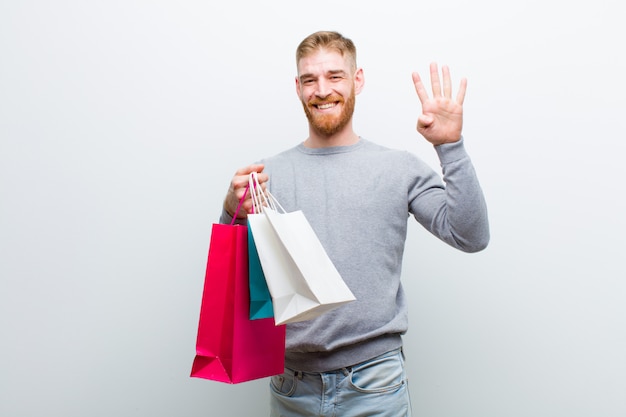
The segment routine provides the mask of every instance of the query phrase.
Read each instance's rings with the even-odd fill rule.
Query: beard
[[[308,120],[310,125],[315,132],[322,136],[329,137],[341,131],[351,120],[355,107],[355,93],[354,87],[346,101],[341,96],[335,95],[330,96],[324,100],[314,99],[307,103],[301,100],[305,114]],[[324,103],[331,103],[336,102],[344,105],[339,115],[330,114],[314,114],[311,108]]]

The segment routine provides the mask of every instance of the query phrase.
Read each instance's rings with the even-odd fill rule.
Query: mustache
[[[326,97],[322,99],[318,98],[314,98],[308,101],[308,105],[314,106],[337,102],[342,103],[344,100],[341,96],[337,95],[331,95],[333,96]]]

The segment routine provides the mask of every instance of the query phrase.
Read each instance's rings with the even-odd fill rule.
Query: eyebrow
[[[328,75],[344,75],[348,74],[344,70],[340,69],[335,69],[337,70],[330,70],[325,73]],[[306,73],[299,76],[300,81],[301,81],[306,78],[316,78],[318,77],[311,73]]]

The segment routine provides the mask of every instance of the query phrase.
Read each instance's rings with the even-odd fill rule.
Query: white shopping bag
[[[254,239],[261,264],[272,300],[274,311],[274,318],[277,325],[311,319],[339,306],[355,300],[354,296],[331,261],[305,216],[301,210],[286,213],[270,193],[261,189],[256,173],[251,173],[250,178],[250,190],[253,197],[254,213],[248,215],[249,226]]]

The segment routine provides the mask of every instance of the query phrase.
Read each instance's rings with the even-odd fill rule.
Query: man
[[[427,230],[452,246],[467,252],[476,252],[488,246],[489,234],[486,204],[472,164],[465,150],[462,135],[462,106],[466,90],[466,81],[462,79],[457,97],[453,99],[449,69],[443,66],[441,81],[437,64],[431,64],[432,99],[428,94],[418,74],[413,74],[414,85],[423,110],[417,121],[417,131],[432,144],[441,162],[444,179],[410,152],[388,149],[355,134],[352,123],[356,97],[364,87],[364,72],[356,63],[356,50],[352,41],[335,32],[317,32],[304,39],[297,48],[296,59],[297,65],[296,90],[309,123],[308,138],[293,148],[237,171],[231,181],[220,222],[229,223],[245,190],[250,172],[257,171],[264,187],[268,187],[286,211],[302,210],[346,283],[358,300],[335,309],[315,319],[287,325],[285,373],[271,378],[271,416],[409,416],[411,412],[402,348],[402,335],[407,331],[407,299],[400,282],[401,268],[409,214]],[[249,200],[243,204],[241,224],[252,207]]]

